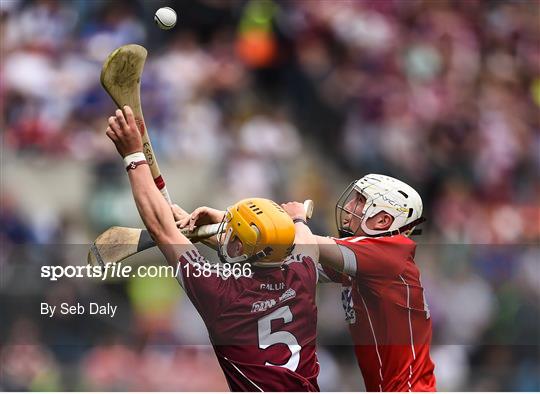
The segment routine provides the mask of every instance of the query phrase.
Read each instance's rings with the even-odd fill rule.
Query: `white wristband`
[[[136,152],[131,154],[130,154],[123,158],[124,164],[125,167],[129,166],[131,162],[137,162],[146,160],[146,158],[143,152]]]

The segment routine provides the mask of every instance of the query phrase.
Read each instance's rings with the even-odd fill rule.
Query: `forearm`
[[[313,258],[313,260],[317,262],[319,259],[319,247],[316,239],[307,225],[302,222],[296,222],[295,225],[295,247],[294,252],[301,252]]]
[[[148,231],[161,250],[170,265],[176,264],[180,255],[185,251],[186,244],[190,244],[189,240],[178,231],[177,231],[172,211],[168,203],[161,194],[155,185],[148,164],[143,164],[142,155],[143,146],[141,135],[137,126],[132,109],[128,106],[124,106],[122,110],[118,109],[113,116],[109,117],[108,122],[109,126],[106,131],[107,136],[113,141],[121,157],[125,158],[132,155],[129,159],[139,159],[129,165],[128,174],[135,202],[140,215]]]
[[[337,244],[332,238],[319,236],[314,235],[315,241],[317,242],[319,250],[319,261],[322,265],[330,268],[338,272],[343,272],[344,266],[343,260],[343,256]]]
[[[165,244],[171,242],[170,235],[172,231],[177,232],[173,216],[170,207],[155,185],[151,175],[150,168],[146,165],[142,165],[128,172],[134,200],[140,215],[147,229],[156,243],[160,243]]]

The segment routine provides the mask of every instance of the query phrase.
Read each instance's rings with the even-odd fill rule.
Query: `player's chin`
[[[354,234],[354,232],[348,224],[342,224],[341,230],[345,233],[350,234]]]

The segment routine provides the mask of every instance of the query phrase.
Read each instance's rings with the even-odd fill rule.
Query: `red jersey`
[[[324,270],[332,280],[341,282],[344,286],[342,297],[350,330],[355,346],[355,353],[368,391],[436,391],[434,365],[429,354],[432,332],[431,320],[420,279],[420,272],[414,261],[416,245],[411,239],[402,235],[374,238],[368,237],[352,237],[335,240],[343,255],[345,275],[340,275],[326,268]]]
[[[205,322],[217,357],[229,385],[231,391],[318,391],[317,378],[319,367],[315,350],[317,318],[316,297],[317,270],[311,257],[298,254],[290,257],[280,268],[252,268],[253,275],[237,277],[220,275],[214,270],[209,277],[196,275],[199,270],[198,265],[207,262],[193,247],[179,258],[180,267],[178,280]]]

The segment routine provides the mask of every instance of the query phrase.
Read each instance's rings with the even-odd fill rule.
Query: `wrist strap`
[[[293,220],[293,224],[294,222],[295,224],[300,222],[306,225],[307,227],[307,221],[303,219],[299,218],[297,218]]]
[[[146,160],[142,160],[140,161],[136,161],[138,162],[133,161],[127,166],[126,167],[126,171],[132,170],[136,168],[140,165],[145,164],[147,164],[147,162]]]
[[[146,160],[146,158],[143,152],[135,152],[128,155],[123,158],[124,164],[126,168],[133,162],[147,161]]]

